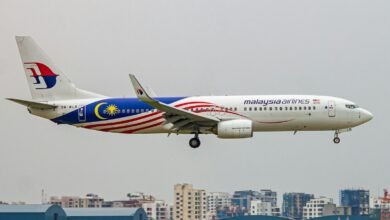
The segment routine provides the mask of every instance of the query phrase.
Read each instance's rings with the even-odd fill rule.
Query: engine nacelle
[[[253,127],[252,122],[251,120],[239,119],[235,119],[237,120],[222,121],[218,123],[217,130],[217,134],[218,138],[249,138],[253,137]]]

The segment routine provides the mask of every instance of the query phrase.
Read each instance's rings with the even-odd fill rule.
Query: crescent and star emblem
[[[97,104],[94,109],[94,114],[95,112],[96,117],[102,120],[108,119],[100,115],[99,110],[100,106],[108,103],[104,102],[103,102],[98,104]]]

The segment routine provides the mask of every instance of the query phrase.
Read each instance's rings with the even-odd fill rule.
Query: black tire
[[[341,140],[340,139],[339,137],[335,137],[333,140],[333,141],[335,144],[339,144]]]
[[[199,139],[200,138],[194,138],[196,137],[192,138],[191,138],[189,142],[190,147],[196,149],[194,148],[198,148],[199,147],[201,143]]]

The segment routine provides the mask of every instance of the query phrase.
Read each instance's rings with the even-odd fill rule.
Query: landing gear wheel
[[[339,144],[340,142],[340,138],[339,137],[335,137],[333,140],[333,141],[335,144]]]
[[[196,149],[194,148],[198,148],[199,147],[201,143],[199,139],[200,138],[195,137],[193,138],[191,138],[189,142],[190,147]]]

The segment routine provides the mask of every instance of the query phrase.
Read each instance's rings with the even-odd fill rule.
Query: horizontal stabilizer
[[[7,98],[7,100],[9,100],[25,106],[28,107],[39,109],[53,109],[57,107],[57,106],[44,103],[32,101],[17,99],[11,98]]]

